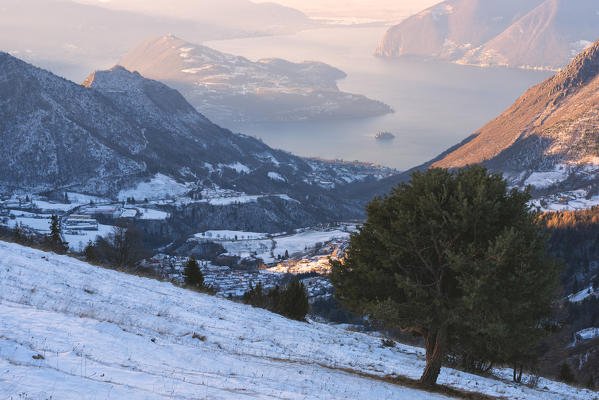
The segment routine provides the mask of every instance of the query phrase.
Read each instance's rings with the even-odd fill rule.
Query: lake
[[[390,105],[396,113],[374,118],[346,120],[273,123],[236,123],[218,122],[231,130],[259,137],[272,147],[283,149],[302,156],[318,156],[322,158],[369,161],[404,170],[427,161],[468,136],[504,110],[530,87],[552,75],[548,72],[501,68],[481,68],[414,59],[383,59],[372,55],[386,28],[382,26],[368,27],[343,27],[308,30],[292,35],[213,41],[203,43],[215,49],[256,60],[260,58],[278,57],[294,61],[315,60],[325,62],[346,72],[349,77],[339,82],[339,88],[344,91],[362,94]],[[375,140],[374,135],[379,131],[390,131],[397,137],[393,142]]]

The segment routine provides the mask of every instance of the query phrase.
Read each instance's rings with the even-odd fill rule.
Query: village
[[[330,226],[309,227],[286,233],[273,234],[233,231],[207,231],[196,234],[187,241],[202,243],[216,243],[226,249],[219,259],[231,259],[235,261],[228,265],[212,260],[199,260],[206,284],[214,290],[216,295],[231,298],[239,298],[252,287],[260,282],[266,289],[285,284],[295,277],[300,278],[306,287],[310,300],[331,296],[332,288],[326,277],[330,270],[329,258],[341,259],[348,245],[350,233],[356,229],[353,224],[334,224]],[[131,197],[119,202],[75,193],[65,193],[60,200],[38,195],[0,198],[0,224],[12,228],[18,225],[40,234],[49,233],[51,215],[57,215],[61,222],[63,236],[73,250],[81,252],[90,241],[94,241],[98,236],[105,237],[113,231],[113,226],[103,224],[98,220],[163,220],[169,218],[169,214],[156,208],[156,201],[137,202]],[[153,269],[163,279],[179,283],[183,281],[182,272],[188,256],[159,253],[141,262],[142,267]]]
[[[310,301],[330,297],[334,291],[326,276],[330,271],[330,259],[338,259],[342,258],[349,242],[349,235],[344,238],[335,238],[324,243],[319,242],[313,247],[305,246],[305,250],[280,261],[275,261],[268,264],[261,263],[259,268],[248,269],[235,265],[231,266],[219,265],[207,260],[199,260],[199,265],[204,277],[204,281],[207,286],[213,289],[216,295],[229,298],[239,298],[252,287],[261,283],[265,289],[283,285],[294,278],[300,279],[306,288]],[[142,266],[157,272],[162,279],[179,283],[183,283],[183,270],[190,257],[162,254],[157,254],[152,257],[143,261]],[[237,242],[257,240],[255,235],[249,233],[243,236],[251,239],[241,239]],[[217,234],[224,239],[229,237],[225,234]],[[219,241],[215,233],[214,240]],[[242,237],[241,231],[237,237]],[[276,236],[271,239],[277,241]],[[337,231],[328,231],[333,234]]]

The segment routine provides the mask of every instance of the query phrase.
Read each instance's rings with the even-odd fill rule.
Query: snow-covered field
[[[76,232],[63,234],[64,239],[68,242],[70,249],[77,252],[82,251],[88,243],[90,241],[94,242],[98,236],[106,237],[113,231],[114,227],[109,225],[98,224],[98,231],[88,231],[84,230]]]
[[[308,250],[313,248],[318,244],[322,244],[330,241],[334,239],[349,239],[351,231],[355,230],[355,226],[349,224],[344,230],[340,229],[329,229],[307,228],[300,232],[289,235],[277,234],[279,235],[269,235],[265,233],[234,231],[208,231],[195,234],[193,240],[208,240],[219,243],[226,249],[227,254],[242,257],[249,257],[253,255],[258,258],[260,258],[266,263],[273,263],[279,255],[284,257],[286,250],[290,256],[298,255],[304,253]]]
[[[118,194],[119,200],[125,200],[128,198],[132,197],[137,200],[142,200],[146,199],[153,200],[161,199],[169,197],[178,197],[190,190],[184,185],[177,182],[173,179],[165,175],[157,173],[153,178],[146,182],[141,182],[134,188],[123,190]]]
[[[349,331],[323,324],[291,321],[266,311],[178,288],[170,284],[98,268],[66,256],[59,256],[0,241],[0,398],[8,399],[273,399],[440,399],[445,397],[392,384],[357,374],[364,373],[376,376],[399,374],[413,378],[418,377],[424,364],[421,348],[398,345],[394,348],[382,348],[378,337]],[[594,399],[596,393],[541,379],[538,391],[502,380],[481,377],[443,368],[439,383],[454,387],[512,399]]]

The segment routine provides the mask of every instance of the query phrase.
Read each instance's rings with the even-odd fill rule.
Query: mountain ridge
[[[71,191],[115,199],[120,198],[119,193],[164,175],[184,188],[186,199],[182,204],[193,203],[189,207],[172,205],[171,216],[191,232],[208,219],[200,220],[199,215],[210,215],[215,225],[225,229],[240,228],[272,230],[347,218],[362,217],[362,206],[356,200],[340,198],[333,189],[356,181],[377,179],[375,168],[304,159],[281,150],[272,149],[257,139],[221,128],[196,111],[176,90],[121,67],[95,72],[86,79],[85,86],[76,84],[18,59],[6,53],[0,53],[0,173],[0,192],[4,194]],[[210,204],[194,203],[192,196],[205,190],[232,193],[241,199],[251,194],[257,200],[240,205],[227,201],[218,210],[212,210]],[[247,215],[247,222],[233,218],[242,215]],[[370,175],[361,173],[369,168]],[[194,214],[194,207],[202,210]]]
[[[479,0],[446,0],[415,15],[389,29],[375,52],[378,56],[393,57],[405,55],[415,55],[423,57],[431,57],[460,64],[483,66],[503,66],[557,71],[569,63],[574,56],[591,44],[599,37],[599,16],[595,2],[591,0],[579,0],[575,2],[560,0],[525,0],[521,1]]]

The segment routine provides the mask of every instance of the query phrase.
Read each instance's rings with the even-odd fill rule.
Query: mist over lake
[[[362,94],[390,105],[396,113],[374,118],[327,121],[244,123],[216,120],[215,122],[234,131],[260,137],[266,144],[304,156],[318,156],[323,158],[368,161],[400,169],[407,169],[428,160],[467,137],[505,109],[527,89],[550,76],[551,72],[501,68],[481,68],[417,59],[384,59],[374,56],[373,52],[387,27],[344,27],[308,30],[293,35],[273,36],[204,42],[207,46],[254,60],[271,57],[279,57],[292,61],[317,60],[333,65],[347,73],[349,77],[339,82],[339,88],[346,92]],[[380,131],[390,131],[397,137],[392,141],[376,141],[373,136]]]

